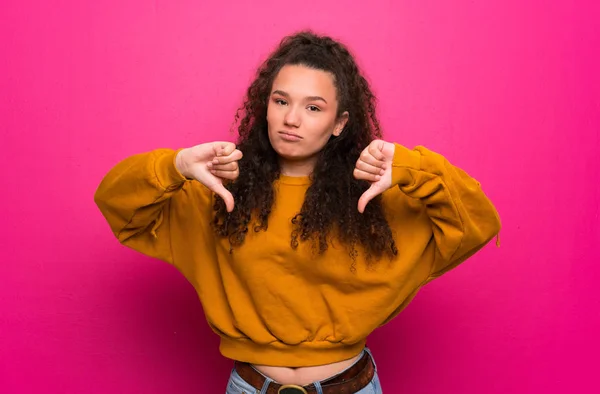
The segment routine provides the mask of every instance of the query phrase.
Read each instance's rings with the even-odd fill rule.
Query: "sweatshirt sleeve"
[[[171,247],[170,208],[171,199],[182,189],[187,180],[176,168],[174,161],[179,150],[159,149],[146,153],[138,154],[125,159],[112,168],[101,182],[94,196],[95,202],[110,226],[111,230],[121,243],[146,255],[174,264]]]
[[[407,196],[421,200],[430,219],[437,250],[429,280],[439,276],[455,267],[477,252],[499,233],[501,225],[499,216],[494,206],[481,189],[480,183],[470,176],[464,171],[450,164],[444,157],[421,146],[411,150],[396,143],[392,167],[392,185],[397,185]]]

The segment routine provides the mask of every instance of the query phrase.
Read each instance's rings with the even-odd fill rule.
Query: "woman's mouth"
[[[299,141],[303,139],[302,137],[294,133],[282,131],[280,131],[279,134],[284,141],[293,142]]]

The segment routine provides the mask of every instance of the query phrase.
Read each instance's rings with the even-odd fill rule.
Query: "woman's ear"
[[[349,118],[349,114],[346,110],[339,118],[336,123],[333,133],[334,136],[338,137],[342,132]]]

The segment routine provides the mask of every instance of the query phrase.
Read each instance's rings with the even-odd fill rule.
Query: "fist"
[[[239,176],[239,170],[238,161],[242,158],[243,154],[240,150],[236,149],[236,145],[230,142],[211,142],[184,149],[178,152],[176,159],[176,166],[182,175],[188,178],[194,179],[198,181],[221,197],[225,202],[228,212],[232,211],[234,207],[234,200],[232,195],[224,186],[224,182],[233,181]]]
[[[395,144],[380,140],[374,140],[364,149],[356,163],[353,174],[356,179],[365,180],[370,183],[370,188],[363,193],[358,202],[358,212],[363,213],[368,202],[391,187],[392,177],[392,164],[395,148]]]

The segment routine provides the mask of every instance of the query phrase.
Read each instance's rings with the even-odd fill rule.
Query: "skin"
[[[267,116],[269,141],[279,157],[282,174],[290,176],[308,176],[313,170],[319,153],[332,135],[339,136],[348,119],[349,115],[346,110],[338,119],[337,115],[338,105],[333,77],[330,73],[298,65],[288,65],[283,67],[274,80],[268,104]]]
[[[319,153],[332,135],[337,136],[341,135],[350,115],[347,111],[337,117],[338,104],[333,75],[325,71],[312,69],[301,65],[285,65],[274,79],[267,110],[268,134],[272,146],[279,156],[281,172],[285,175],[298,177],[311,175]],[[181,150],[176,158],[176,168],[186,177],[197,180],[223,198],[230,213],[233,209],[234,201],[230,192],[223,186],[224,182],[235,180],[239,174],[238,162],[243,155],[232,142],[212,142]],[[394,144],[380,140],[375,140],[362,152],[356,164],[353,174],[355,178],[369,181],[372,186],[360,197],[357,209],[362,213],[370,200],[390,187]],[[356,356],[347,360],[319,366],[294,368],[254,365],[256,369],[280,383],[304,385],[333,376],[354,363],[359,358]]]

